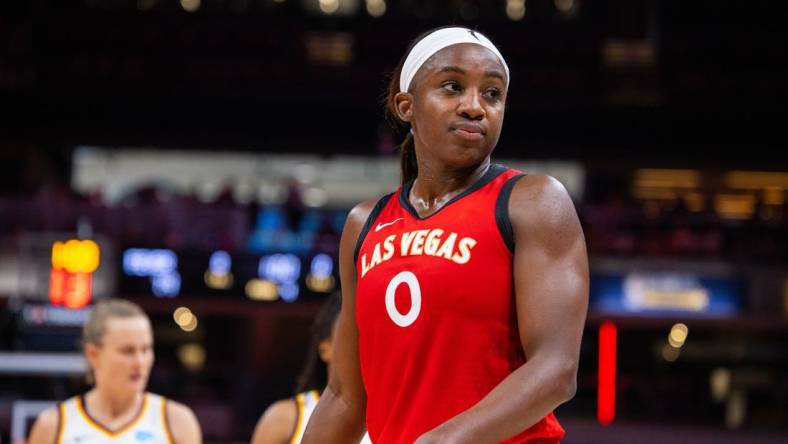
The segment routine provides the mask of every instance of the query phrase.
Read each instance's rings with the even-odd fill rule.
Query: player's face
[[[444,164],[456,167],[476,165],[490,155],[499,139],[504,116],[506,93],[506,72],[496,55],[487,48],[473,44],[458,44],[443,49],[435,54],[420,68],[413,81],[412,117],[411,122],[417,144],[423,147],[417,156],[429,156]]]
[[[87,354],[94,372],[97,386],[104,385],[114,391],[119,390],[127,393],[144,391],[154,359],[152,330],[149,321],[143,317],[136,317],[124,318],[112,317],[107,320],[105,333],[100,344],[96,345],[91,349],[87,350]]]

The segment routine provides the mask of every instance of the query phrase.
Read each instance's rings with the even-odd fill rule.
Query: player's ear
[[[318,348],[318,353],[321,359],[326,363],[330,363],[332,358],[333,350],[332,342],[330,338],[324,340],[319,343]]]
[[[398,92],[395,97],[395,108],[398,118],[404,122],[410,123],[413,117],[412,112],[413,98],[412,94],[405,92]]]
[[[88,342],[84,344],[83,348],[86,361],[90,368],[95,368],[100,350],[96,344]]]

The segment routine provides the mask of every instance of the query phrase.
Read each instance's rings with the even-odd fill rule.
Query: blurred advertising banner
[[[743,308],[745,283],[741,279],[731,278],[726,279],[706,277],[690,272],[655,272],[637,271],[629,273],[616,275],[596,275],[592,278],[591,291],[591,306],[597,311],[611,314],[672,315],[678,314],[717,317],[726,317],[738,315]]]

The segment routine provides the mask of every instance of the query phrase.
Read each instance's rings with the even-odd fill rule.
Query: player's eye
[[[455,93],[460,92],[462,89],[460,85],[457,81],[451,80],[442,82],[441,87],[448,92]]]

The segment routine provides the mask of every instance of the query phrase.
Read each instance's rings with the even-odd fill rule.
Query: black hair
[[[327,384],[327,376],[328,370],[327,365],[321,358],[319,352],[320,343],[332,336],[335,321],[340,311],[341,305],[341,294],[337,291],[329,296],[316,316],[311,328],[311,336],[305,363],[297,379],[296,386],[296,393],[299,393],[315,389],[322,391]]]

